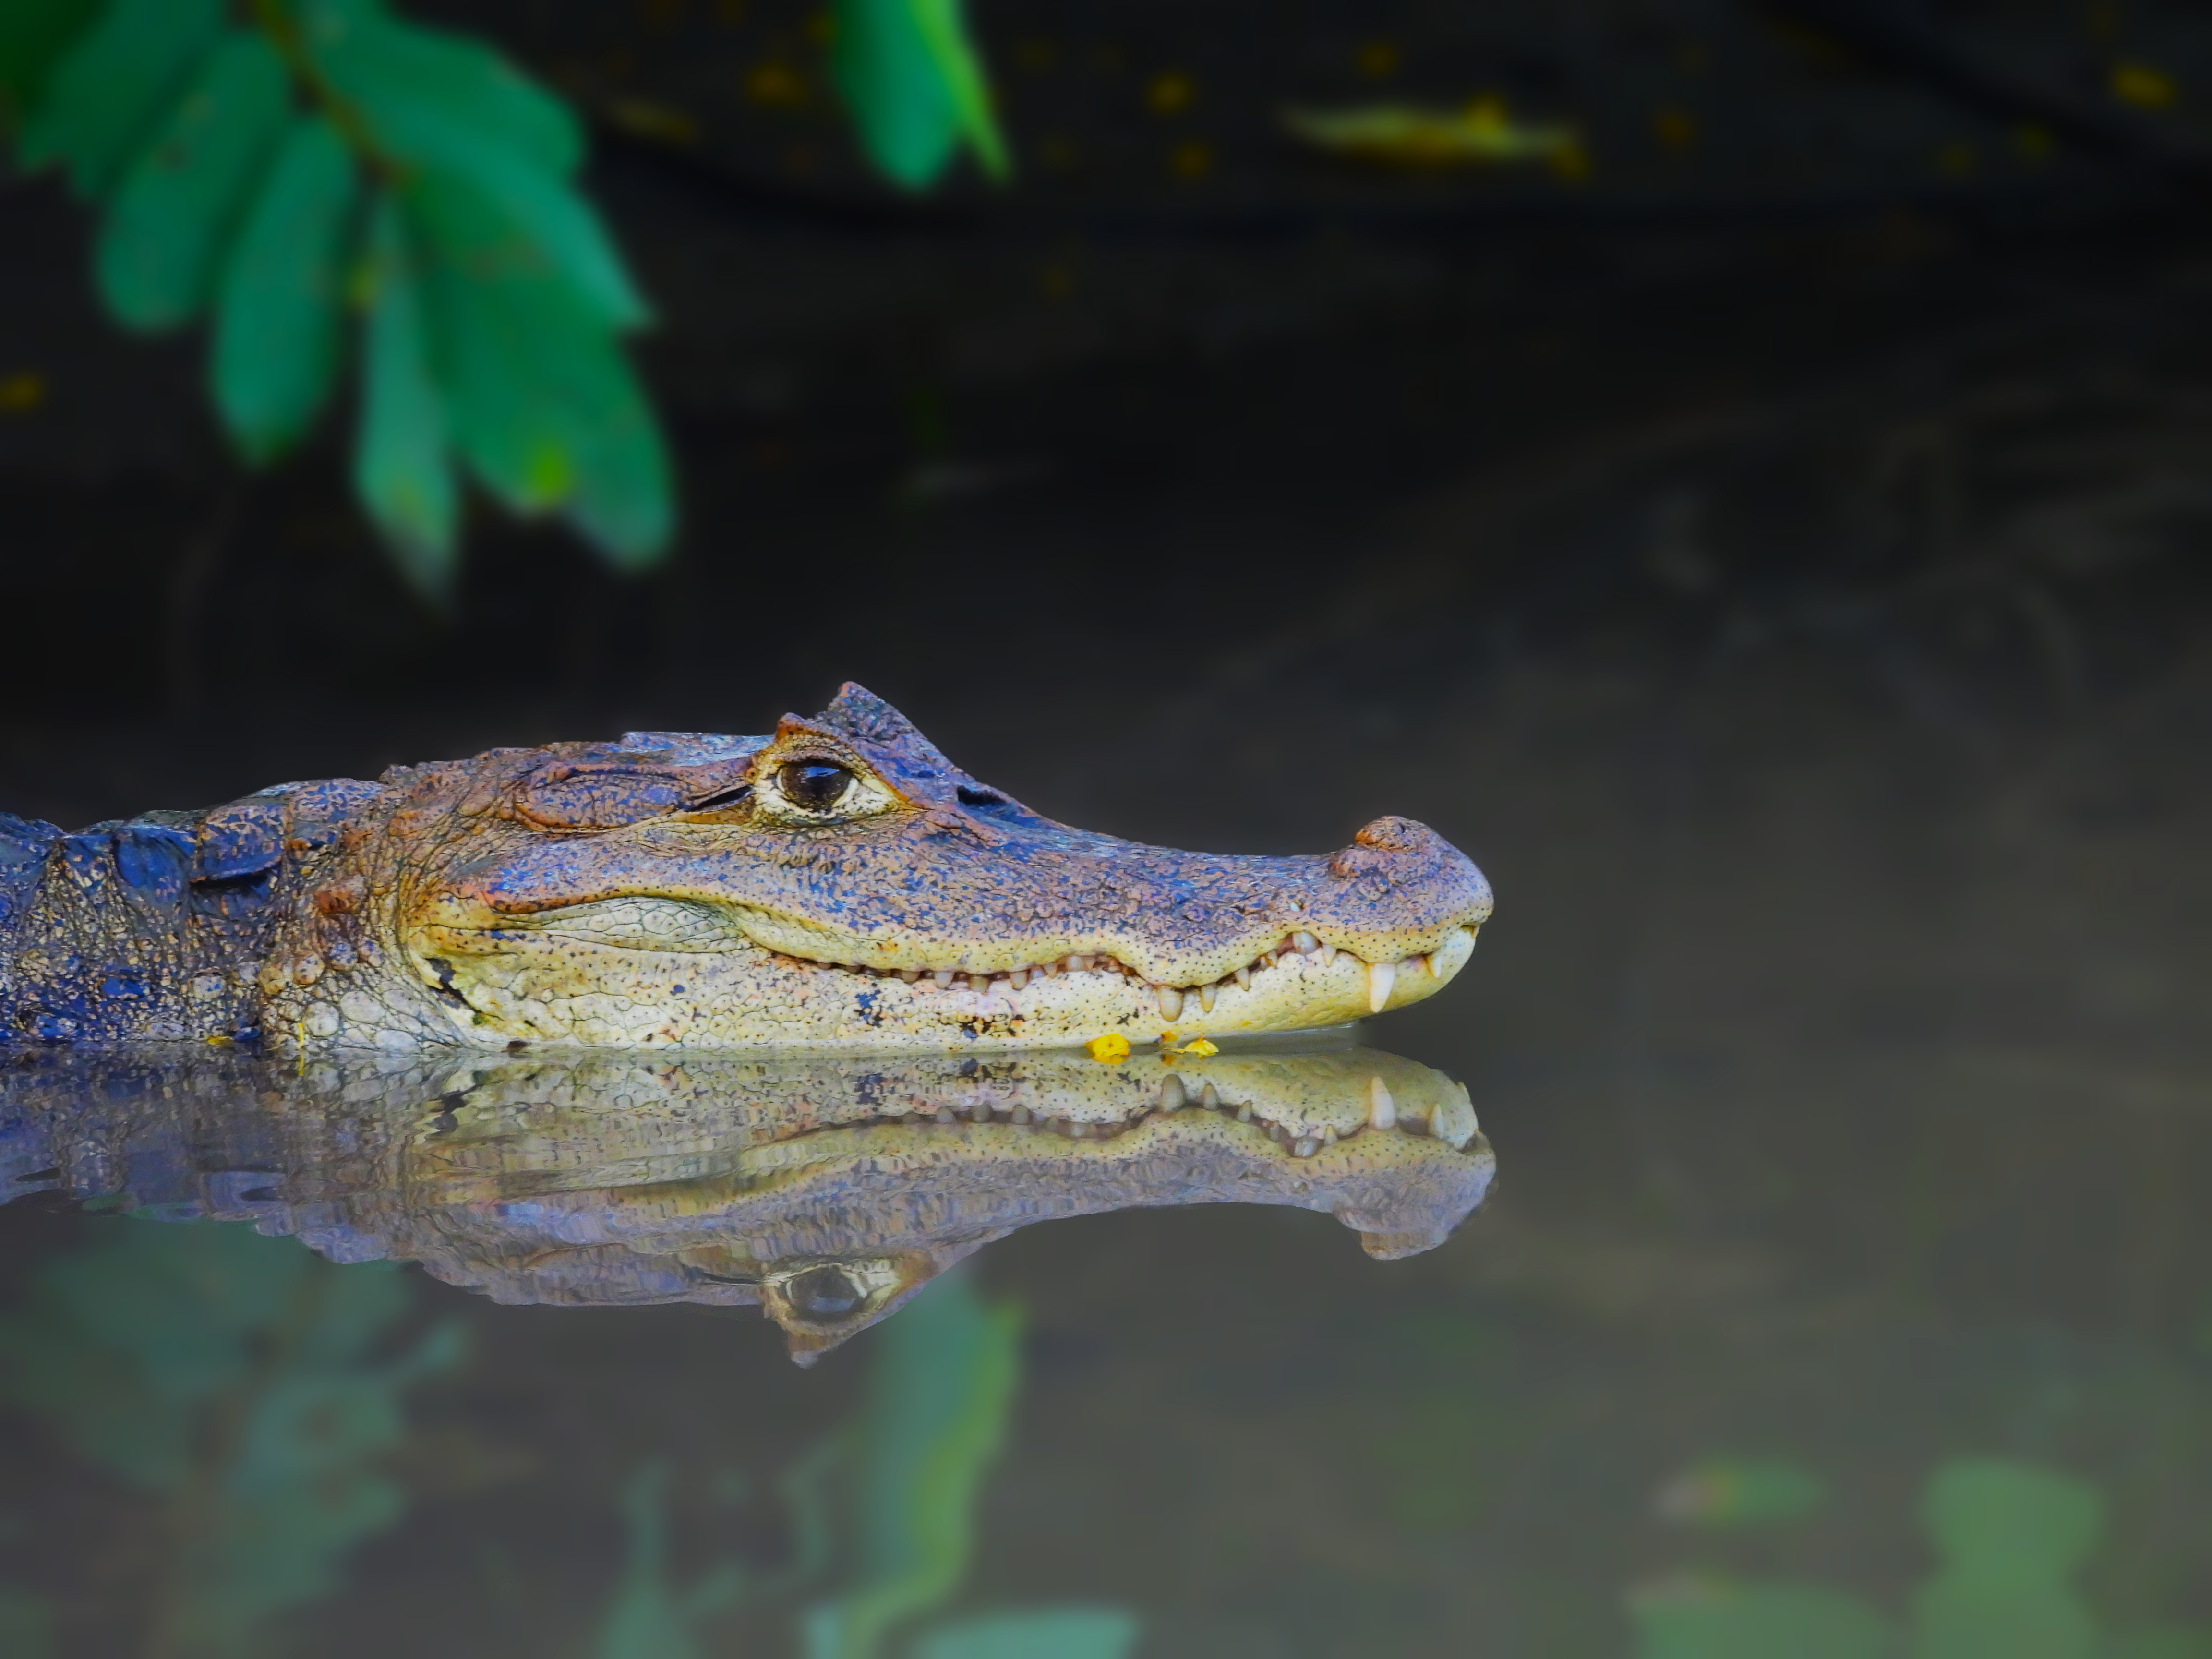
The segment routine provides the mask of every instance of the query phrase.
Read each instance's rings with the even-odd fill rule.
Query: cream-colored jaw
[[[1373,962],[1302,929],[1201,984],[1156,983],[1121,958],[1110,939],[1081,939],[1042,958],[1001,970],[963,965],[879,967],[860,961],[871,948],[737,905],[636,896],[580,905],[485,927],[474,916],[432,915],[407,940],[409,960],[465,1041],[491,1047],[515,1041],[588,1045],[952,1049],[1066,1046],[1116,1033],[1133,1042],[1333,1026],[1419,1000],[1443,987],[1466,963],[1475,942],[1473,926],[1447,926],[1395,958]]]

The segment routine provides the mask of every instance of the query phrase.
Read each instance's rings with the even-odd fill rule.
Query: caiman
[[[59,1190],[161,1220],[246,1220],[339,1261],[403,1260],[506,1304],[757,1305],[781,1325],[801,1364],[889,1314],[954,1262],[1030,1223],[1137,1206],[1271,1203],[1334,1214],[1380,1260],[1436,1248],[1484,1201],[1496,1165],[1464,1087],[1425,1066],[1376,1051],[1133,1055],[1103,1065],[1078,1052],[950,1056],[331,1054],[299,1060],[185,1044],[142,1049],[22,1052],[0,1071],[0,1194]]]
[[[1303,1030],[1340,1024],[1426,998],[1466,963],[1492,896],[1476,866],[1431,830],[1401,817],[1377,818],[1338,853],[1307,857],[1224,857],[1153,847],[1058,824],[959,769],[890,705],[850,683],[817,717],[787,716],[768,738],[636,732],[612,743],[564,743],[387,771],[376,783],[342,779],[278,787],[206,811],[155,811],[76,832],[0,814],[0,1042],[71,1045],[204,1039],[299,1049],[538,1045],[977,1050]]]

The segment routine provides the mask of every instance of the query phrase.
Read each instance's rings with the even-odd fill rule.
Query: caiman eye
[[[781,792],[793,804],[811,811],[825,811],[834,807],[845,795],[854,781],[854,775],[848,768],[830,763],[796,761],[786,763],[777,775]]]
[[[865,1294],[846,1273],[836,1266],[822,1266],[805,1271],[789,1280],[783,1289],[786,1299],[793,1310],[803,1316],[818,1320],[836,1318],[854,1311],[866,1299]]]

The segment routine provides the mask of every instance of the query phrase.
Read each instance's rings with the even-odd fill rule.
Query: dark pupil
[[[852,773],[842,766],[823,763],[793,762],[786,764],[780,772],[780,781],[784,793],[795,803],[810,809],[821,810],[832,806],[844,795],[852,781]]]
[[[786,1300],[795,1311],[808,1317],[826,1318],[844,1316],[860,1306],[864,1298],[849,1277],[839,1268],[827,1266],[811,1269],[794,1277],[786,1286]]]

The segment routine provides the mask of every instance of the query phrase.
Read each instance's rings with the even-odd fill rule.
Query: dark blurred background
[[[1085,827],[1229,850],[1312,850],[1386,810],[1430,821],[1486,865],[1500,909],[1462,981],[1373,1036],[1468,1079],[1501,1161],[1499,1199],[1445,1251],[1377,1269],[1313,1217],[1102,1217],[1000,1246],[985,1273],[1036,1309],[1024,1425],[985,1525],[989,1583],[1140,1603],[1158,1654],[1625,1652],[1624,1588],[1683,1565],[1647,1500],[1687,1460],[1749,1443],[1797,1449],[1841,1483],[1833,1515],[1776,1563],[1897,1601],[1921,1569],[1906,1516],[1928,1468],[1974,1449],[2048,1460],[2104,1485],[2121,1541],[2093,1582],[2117,1621],[2204,1625],[2212,1244],[2195,1190],[2212,1073],[2212,15],[2179,3],[1171,4],[981,0],[974,9],[1018,156],[1016,182],[895,199],[855,160],[806,8],[739,0],[421,6],[501,40],[582,102],[600,137],[592,180],[665,319],[641,349],[681,465],[682,543],[665,569],[618,580],[563,534],[477,514],[453,615],[411,599],[348,498],[340,431],[283,470],[248,478],[224,455],[199,391],[198,347],[119,338],[88,295],[84,217],[46,180],[0,191],[1,799],[65,824],[507,744],[655,727],[759,732],[854,677],[899,704],[970,770]],[[605,1495],[653,1444],[776,1443],[773,1421],[702,1405],[702,1366],[804,1411],[768,1333],[687,1310],[641,1334],[619,1314],[479,1310],[481,1382],[449,1417],[539,1450],[376,1557],[383,1579],[458,1607],[475,1558],[440,1541],[580,1485]],[[1297,149],[1279,111],[1484,96],[1583,132],[1586,168],[1396,169]],[[453,1652],[566,1616],[552,1582],[448,1632]],[[385,1600],[340,1622],[362,1652],[423,1644],[420,1606]]]

